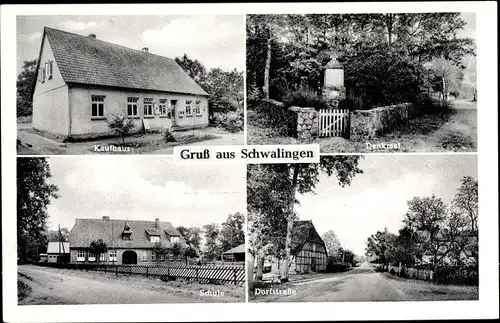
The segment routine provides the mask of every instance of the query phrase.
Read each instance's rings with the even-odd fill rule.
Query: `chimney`
[[[96,34],[92,33],[87,36],[90,38],[96,39]]]
[[[149,53],[149,51],[148,47],[144,47],[143,49],[142,47],[142,52],[147,53]]]
[[[158,229],[159,229],[159,218],[156,218],[155,221],[155,228]]]
[[[103,216],[103,220],[109,220],[109,216]]]

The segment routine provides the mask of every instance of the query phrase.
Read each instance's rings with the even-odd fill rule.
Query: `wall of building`
[[[52,61],[52,78],[45,77],[44,82],[40,82],[38,78],[38,73],[33,98],[33,127],[38,130],[47,131],[65,136],[68,136],[69,117],[68,104],[69,100],[68,95],[68,87],[63,79],[49,43],[46,37],[45,38],[40,59],[40,67],[43,67],[46,62]]]
[[[307,241],[302,248],[295,257],[294,262],[295,266],[294,271],[298,273],[304,273],[314,271],[321,271],[326,269],[327,261],[327,256],[325,247],[321,244],[313,242]],[[315,266],[312,265],[314,261]]]
[[[130,250],[135,252],[137,255],[137,264],[161,264],[170,263],[181,264],[185,264],[185,259],[181,257],[180,261],[176,256],[173,261],[167,256],[169,255],[164,255],[163,260],[161,258],[158,254],[154,261],[152,257],[153,251],[152,249],[137,249],[132,248],[128,249],[115,249],[117,257],[115,264],[123,264],[123,253]],[[72,247],[70,254],[70,263],[97,263],[97,261],[88,261],[88,250],[85,251],[85,261],[77,261],[77,255],[78,249],[73,249]],[[105,261],[99,261],[99,263],[104,264],[113,264],[109,259],[109,249],[107,254],[106,252]]]
[[[109,129],[107,122],[110,120],[112,115],[122,113],[127,114],[127,97],[137,97],[138,113],[138,117],[132,117],[135,127],[133,132],[143,132],[144,128],[142,119],[147,119],[152,131],[159,130],[165,126],[176,125],[183,128],[202,127],[208,126],[208,101],[206,97],[199,97],[187,95],[144,92],[131,90],[113,89],[91,86],[86,87],[82,86],[71,86],[70,90],[71,118],[71,136],[75,138],[88,138],[114,134]],[[153,98],[154,107],[158,105],[160,99],[167,99],[168,104],[173,100],[177,100],[174,115],[170,118],[154,113],[153,116],[144,116],[144,98]],[[104,117],[100,118],[92,118],[91,103],[91,95],[100,95],[105,96]],[[185,110],[185,100],[201,100],[201,115],[195,115],[193,110],[193,116],[181,116],[181,111]]]
[[[353,139],[371,139],[392,129],[397,125],[402,123],[415,116],[417,112],[415,107],[410,103],[403,103],[389,106],[381,107],[369,110],[355,110],[351,112],[350,137]]]

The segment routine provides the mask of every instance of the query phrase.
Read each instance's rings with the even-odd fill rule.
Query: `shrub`
[[[236,111],[238,112],[218,113],[214,114],[214,120],[217,126],[221,127],[232,133],[237,133],[235,132],[243,131],[244,127],[244,117],[242,111]]]
[[[451,104],[447,101],[436,99],[429,96],[425,93],[420,93],[416,98],[414,103],[417,107],[419,113],[424,114],[429,114],[444,113],[451,112],[452,108]]]
[[[162,139],[166,142],[174,142],[176,141],[175,137],[174,137],[172,132],[171,127],[166,126],[162,128],[161,133]]]
[[[125,136],[127,136],[134,127],[135,127],[131,119],[127,118],[127,116],[123,113],[119,113],[121,114],[113,114],[111,118],[111,121],[108,122],[108,126],[111,130],[122,138],[122,142],[125,143]]]
[[[317,110],[319,109],[328,108],[329,106],[328,102],[320,96],[311,91],[299,90],[297,91],[288,93],[284,96],[283,101],[285,105],[285,110],[292,106],[305,107],[311,107]]]

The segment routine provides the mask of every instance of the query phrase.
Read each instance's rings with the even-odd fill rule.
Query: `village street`
[[[19,280],[31,287],[31,291],[28,296],[18,303],[22,305],[79,304],[140,304],[202,302],[245,302],[244,289],[233,286],[192,284],[181,282],[164,282],[158,279],[147,278],[140,276],[127,276],[121,275],[117,277],[110,273],[90,272],[23,265],[18,267]],[[200,296],[200,290],[220,291],[224,292],[224,296]]]
[[[310,302],[353,301],[404,301],[427,300],[466,299],[477,298],[477,287],[461,286],[447,286],[432,284],[420,281],[414,281],[388,278],[385,274],[377,272],[367,261],[350,271],[339,273],[324,274],[324,278],[316,276],[314,280],[306,280],[285,286],[272,286],[281,289],[289,288],[296,291],[296,295],[284,296],[276,296],[278,295],[256,297],[255,301],[271,302],[278,301],[283,302],[306,301]]]

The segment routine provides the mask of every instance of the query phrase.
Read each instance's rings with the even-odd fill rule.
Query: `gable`
[[[196,95],[208,95],[173,59],[117,45],[93,38],[45,27],[44,32],[52,48],[55,59],[59,66],[62,77],[68,83],[105,86],[132,89],[136,89],[157,91]]]
[[[324,242],[313,225],[312,221],[295,221],[292,230],[291,254],[297,254],[301,249],[304,244],[308,241],[316,243],[324,246]]]
[[[56,60],[49,42],[48,42],[46,34],[42,38],[36,70],[37,75],[34,81],[33,91],[32,95],[40,94],[60,87],[66,85],[66,83],[63,78],[60,72],[59,67]],[[45,77],[44,82],[40,82],[39,77],[39,72],[41,68],[45,68],[45,63],[49,62],[53,63],[52,64],[52,70],[51,77]]]

